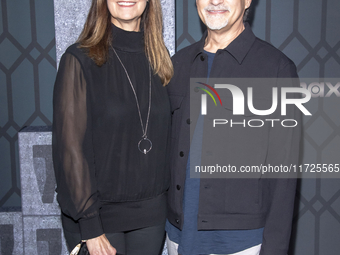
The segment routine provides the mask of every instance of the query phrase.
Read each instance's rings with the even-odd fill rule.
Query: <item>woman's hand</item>
[[[102,235],[92,239],[88,239],[86,242],[87,247],[89,251],[90,255],[116,255],[116,249],[113,247],[112,247],[110,243],[106,237],[105,234]]]

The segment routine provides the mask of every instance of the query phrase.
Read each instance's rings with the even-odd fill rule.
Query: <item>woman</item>
[[[57,185],[58,201],[62,211],[62,220],[65,237],[70,250],[81,240],[86,240],[90,254],[158,254],[162,247],[166,212],[166,200],[165,193],[168,187],[167,147],[170,122],[170,108],[165,86],[169,81],[173,73],[171,61],[162,38],[162,21],[160,0],[123,0],[93,0],[84,28],[76,44],[69,47],[61,59],[54,90],[53,149],[53,156]]]

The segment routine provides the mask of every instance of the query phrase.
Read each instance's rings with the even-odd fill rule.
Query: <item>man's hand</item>
[[[86,241],[87,247],[89,251],[90,255],[116,255],[116,249],[113,247],[112,247],[110,243],[106,237],[104,233],[103,235],[97,237]]]

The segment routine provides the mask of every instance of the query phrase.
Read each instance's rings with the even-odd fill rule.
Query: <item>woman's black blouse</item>
[[[87,56],[85,51],[74,44],[67,49],[61,60],[54,88],[53,111],[53,154],[54,166],[57,183],[57,198],[62,211],[63,228],[71,232],[80,232],[83,239],[89,239],[105,233],[124,231],[160,224],[166,220],[166,202],[165,193],[169,185],[168,156],[168,137],[170,125],[170,108],[166,88],[162,86],[160,78],[152,73],[152,85],[151,108],[147,134],[152,143],[152,150],[146,154],[139,152],[138,144],[143,135],[135,98],[123,68],[111,48],[109,52],[109,60],[100,68]],[[112,25],[113,33],[113,40],[112,44],[127,70],[137,95],[144,127],[147,119],[149,99],[149,64],[144,52],[143,33],[124,31]]]

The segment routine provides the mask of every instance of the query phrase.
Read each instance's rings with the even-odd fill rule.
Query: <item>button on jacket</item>
[[[296,179],[268,179],[264,178],[240,179],[200,179],[199,209],[197,218],[198,230],[213,230],[254,229],[264,227],[264,232],[261,255],[273,254],[278,255],[283,255],[287,254],[292,222],[292,218],[296,185]],[[185,176],[190,146],[190,125],[196,125],[197,116],[190,116],[190,78],[206,78],[208,70],[207,57],[203,50],[207,31],[200,41],[178,52],[172,59],[174,66],[175,74],[167,88],[169,94],[172,113],[171,152],[171,181],[168,196],[168,220],[180,230],[183,225],[183,211],[182,204],[185,186]],[[279,125],[274,128],[267,127],[242,130],[241,128],[233,129],[226,129],[224,156],[231,162],[248,166],[264,164],[274,166],[298,164],[300,139],[301,135],[301,114],[297,108],[290,107],[284,119],[297,119],[298,125],[293,128],[284,128]],[[245,30],[227,47],[216,52],[209,78],[297,78],[296,68],[293,62],[273,46],[255,37],[248,24],[245,24]],[[203,142],[214,135],[203,132]],[[289,86],[299,86],[292,82]],[[229,117],[233,118],[232,110]]]

